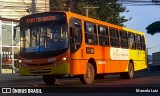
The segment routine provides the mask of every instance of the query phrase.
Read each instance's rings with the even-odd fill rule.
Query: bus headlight
[[[63,57],[62,59],[54,63],[56,65],[62,64],[63,62],[67,60],[67,57]]]
[[[19,60],[19,63],[22,63],[22,60]]]
[[[65,57],[61,59],[64,61],[66,61],[68,59]]]

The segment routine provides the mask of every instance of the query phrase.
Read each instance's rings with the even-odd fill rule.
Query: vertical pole
[[[14,45],[13,38],[14,40],[13,36],[14,34],[13,29],[14,31],[13,20],[11,25],[12,29],[11,27],[12,36],[11,39],[12,37],[12,54],[11,52],[12,56],[11,54],[12,66],[12,73],[15,73],[14,69],[13,71],[14,65]]]
[[[147,56],[146,54],[147,58],[147,69],[149,66],[149,56],[148,58],[149,54],[148,56],[149,51],[148,53],[149,49],[152,49],[150,48],[146,48],[146,52]]]
[[[88,5],[86,8],[86,17],[88,17],[89,12]]]
[[[89,9],[93,9],[98,8],[100,7],[91,7],[85,6],[87,7],[82,7],[86,9],[86,17],[90,16],[89,15]]]
[[[36,12],[36,5],[35,0],[32,0],[31,9],[32,14],[35,14]]]
[[[0,73],[2,73],[2,21],[0,19]]]
[[[46,11],[46,0],[45,1],[45,13]]]

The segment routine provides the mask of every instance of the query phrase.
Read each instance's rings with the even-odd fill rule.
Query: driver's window
[[[49,48],[51,44],[51,38],[52,40],[51,32],[51,28],[49,27],[44,27],[42,28],[41,28],[40,41],[40,45],[46,47],[44,48]]]
[[[61,35],[60,36],[61,31],[59,26],[55,26],[51,31],[52,33],[52,37],[53,41],[58,41]]]
[[[71,18],[70,21],[70,45],[71,53],[74,53],[75,52],[80,48],[82,40],[82,25],[81,20],[75,18]]]
[[[67,34],[67,27],[66,26],[62,26],[61,29],[61,39],[66,39],[68,37]]]
[[[45,28],[41,28],[40,41],[40,45],[45,45],[45,39],[47,31],[48,30],[44,27]]]
[[[53,41],[65,41],[63,40],[67,39],[68,35],[67,37],[67,29],[66,25],[56,25],[56,27],[55,25],[53,29],[51,29],[51,37]]]
[[[26,29],[25,32],[26,37],[24,41],[25,41],[25,48],[29,48],[30,46],[30,29]]]
[[[52,40],[51,33],[51,29],[49,28],[46,29],[47,32],[46,32],[45,45],[46,48],[51,46],[51,38]]]
[[[39,33],[40,33],[38,28],[33,28],[31,32],[31,39],[32,39],[31,43],[31,47],[35,47],[39,46]]]

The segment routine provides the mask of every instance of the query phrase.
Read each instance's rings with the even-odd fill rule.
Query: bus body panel
[[[99,25],[106,26],[110,28],[114,28],[120,30],[124,30],[128,32],[128,31],[136,34],[144,35],[144,33],[133,30],[115,25],[107,23],[97,20],[69,12],[65,12],[66,14],[68,29],[71,29],[69,28],[70,22],[70,18],[76,18],[81,20],[82,24],[82,40],[80,48],[74,53],[71,54],[70,49],[69,47],[68,51],[64,54],[66,55],[62,54],[61,55],[49,58],[40,59],[34,60],[36,59],[30,59],[34,61],[32,63],[28,62],[27,64],[35,64],[39,62],[43,63],[47,63],[48,61],[49,60],[53,58],[60,58],[67,57],[67,60],[64,62],[60,63],[57,65],[55,65],[54,61],[51,65],[41,66],[30,66],[26,67],[20,66],[20,75],[43,75],[50,74],[54,75],[59,74],[70,74],[75,75],[86,74],[86,68],[89,60],[91,59],[95,60],[96,66],[96,74],[107,73],[111,73],[128,72],[128,65],[131,60],[133,61],[135,71],[139,70],[144,69],[147,67],[146,64],[146,54],[144,50],[135,50],[122,48],[118,48],[109,46],[100,46],[99,44],[93,45],[86,44],[85,39],[85,33],[84,22],[89,22],[93,23],[97,26]],[[32,74],[30,73],[33,68],[36,73],[36,69],[42,69],[40,68],[45,69],[50,68],[51,71],[47,73],[42,73]],[[70,35],[70,31],[67,33]],[[22,58],[22,60],[24,59],[25,61],[25,58]],[[42,71],[45,72],[43,69]],[[40,72],[42,70],[38,71]],[[69,37],[70,40],[70,36]]]
[[[20,75],[22,76],[26,76],[29,75],[27,76],[32,75],[32,76],[39,75],[44,75],[59,74],[70,74],[70,64],[69,63],[65,61],[66,62],[60,63],[62,64],[48,66],[36,67],[31,67],[33,68],[28,67],[28,68],[21,65],[19,66],[20,70],[18,71],[20,71]]]
[[[147,59],[146,52],[145,50],[136,50],[130,49],[129,52],[130,53],[129,58],[131,60],[133,60],[134,68],[135,71],[142,70],[142,69],[146,69],[147,68],[147,64],[146,59]],[[144,36],[145,34],[142,32],[137,31],[132,29],[127,28],[123,28],[124,30],[134,33]],[[128,68],[125,70],[128,71]],[[145,39],[144,43],[146,41]]]
[[[37,59],[29,59],[23,58],[19,59],[23,62],[21,62],[19,68],[20,66],[19,70],[20,68],[19,72],[20,70],[20,75],[39,75],[54,74],[70,74],[71,70],[70,65],[69,55],[70,56],[68,53],[68,51],[63,54],[53,57]],[[62,59],[64,58],[68,59],[65,61]]]
[[[111,24],[102,22],[94,19],[89,18],[72,13],[68,13],[68,19],[72,17],[77,18],[82,20],[82,26],[83,24],[82,31],[82,37],[83,35],[82,45],[79,50],[75,53],[71,55],[71,58],[73,58],[75,63],[77,59],[78,61],[80,58],[82,62],[86,67],[87,62],[85,61],[91,59],[89,58],[94,58],[96,62],[97,72],[97,74],[102,73],[110,73],[123,72],[127,72],[128,70],[128,65],[130,60],[133,60],[134,68],[135,71],[142,70],[140,69],[145,69],[147,68],[146,61],[146,56],[145,51],[136,50],[128,49],[128,57],[129,58],[125,57],[125,61],[124,59],[123,61],[124,57],[120,57],[117,59],[111,59],[111,55],[112,53],[110,51],[112,47],[108,46],[104,47],[97,45],[87,45],[85,42],[84,25],[84,21],[91,22],[95,23],[96,24],[105,26],[118,29],[119,30],[123,30],[132,32],[137,34],[144,35],[144,33],[143,32],[139,32],[128,28],[125,28]],[[95,49],[94,54],[87,54],[86,51],[87,47]],[[85,72],[85,68],[84,71],[82,72]],[[120,49],[119,47],[118,49]],[[80,67],[79,69],[81,69]],[[84,62],[86,63],[83,63]]]

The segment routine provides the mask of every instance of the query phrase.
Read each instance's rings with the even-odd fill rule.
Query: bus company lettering
[[[48,16],[44,17],[31,18],[26,19],[26,23],[31,23],[42,22],[49,21],[56,20],[56,16]]]
[[[102,60],[100,60],[99,59],[98,64],[106,64],[106,61]]]
[[[129,50],[128,49],[116,48],[111,48],[110,51],[110,56],[112,60],[128,60],[129,58]]]

